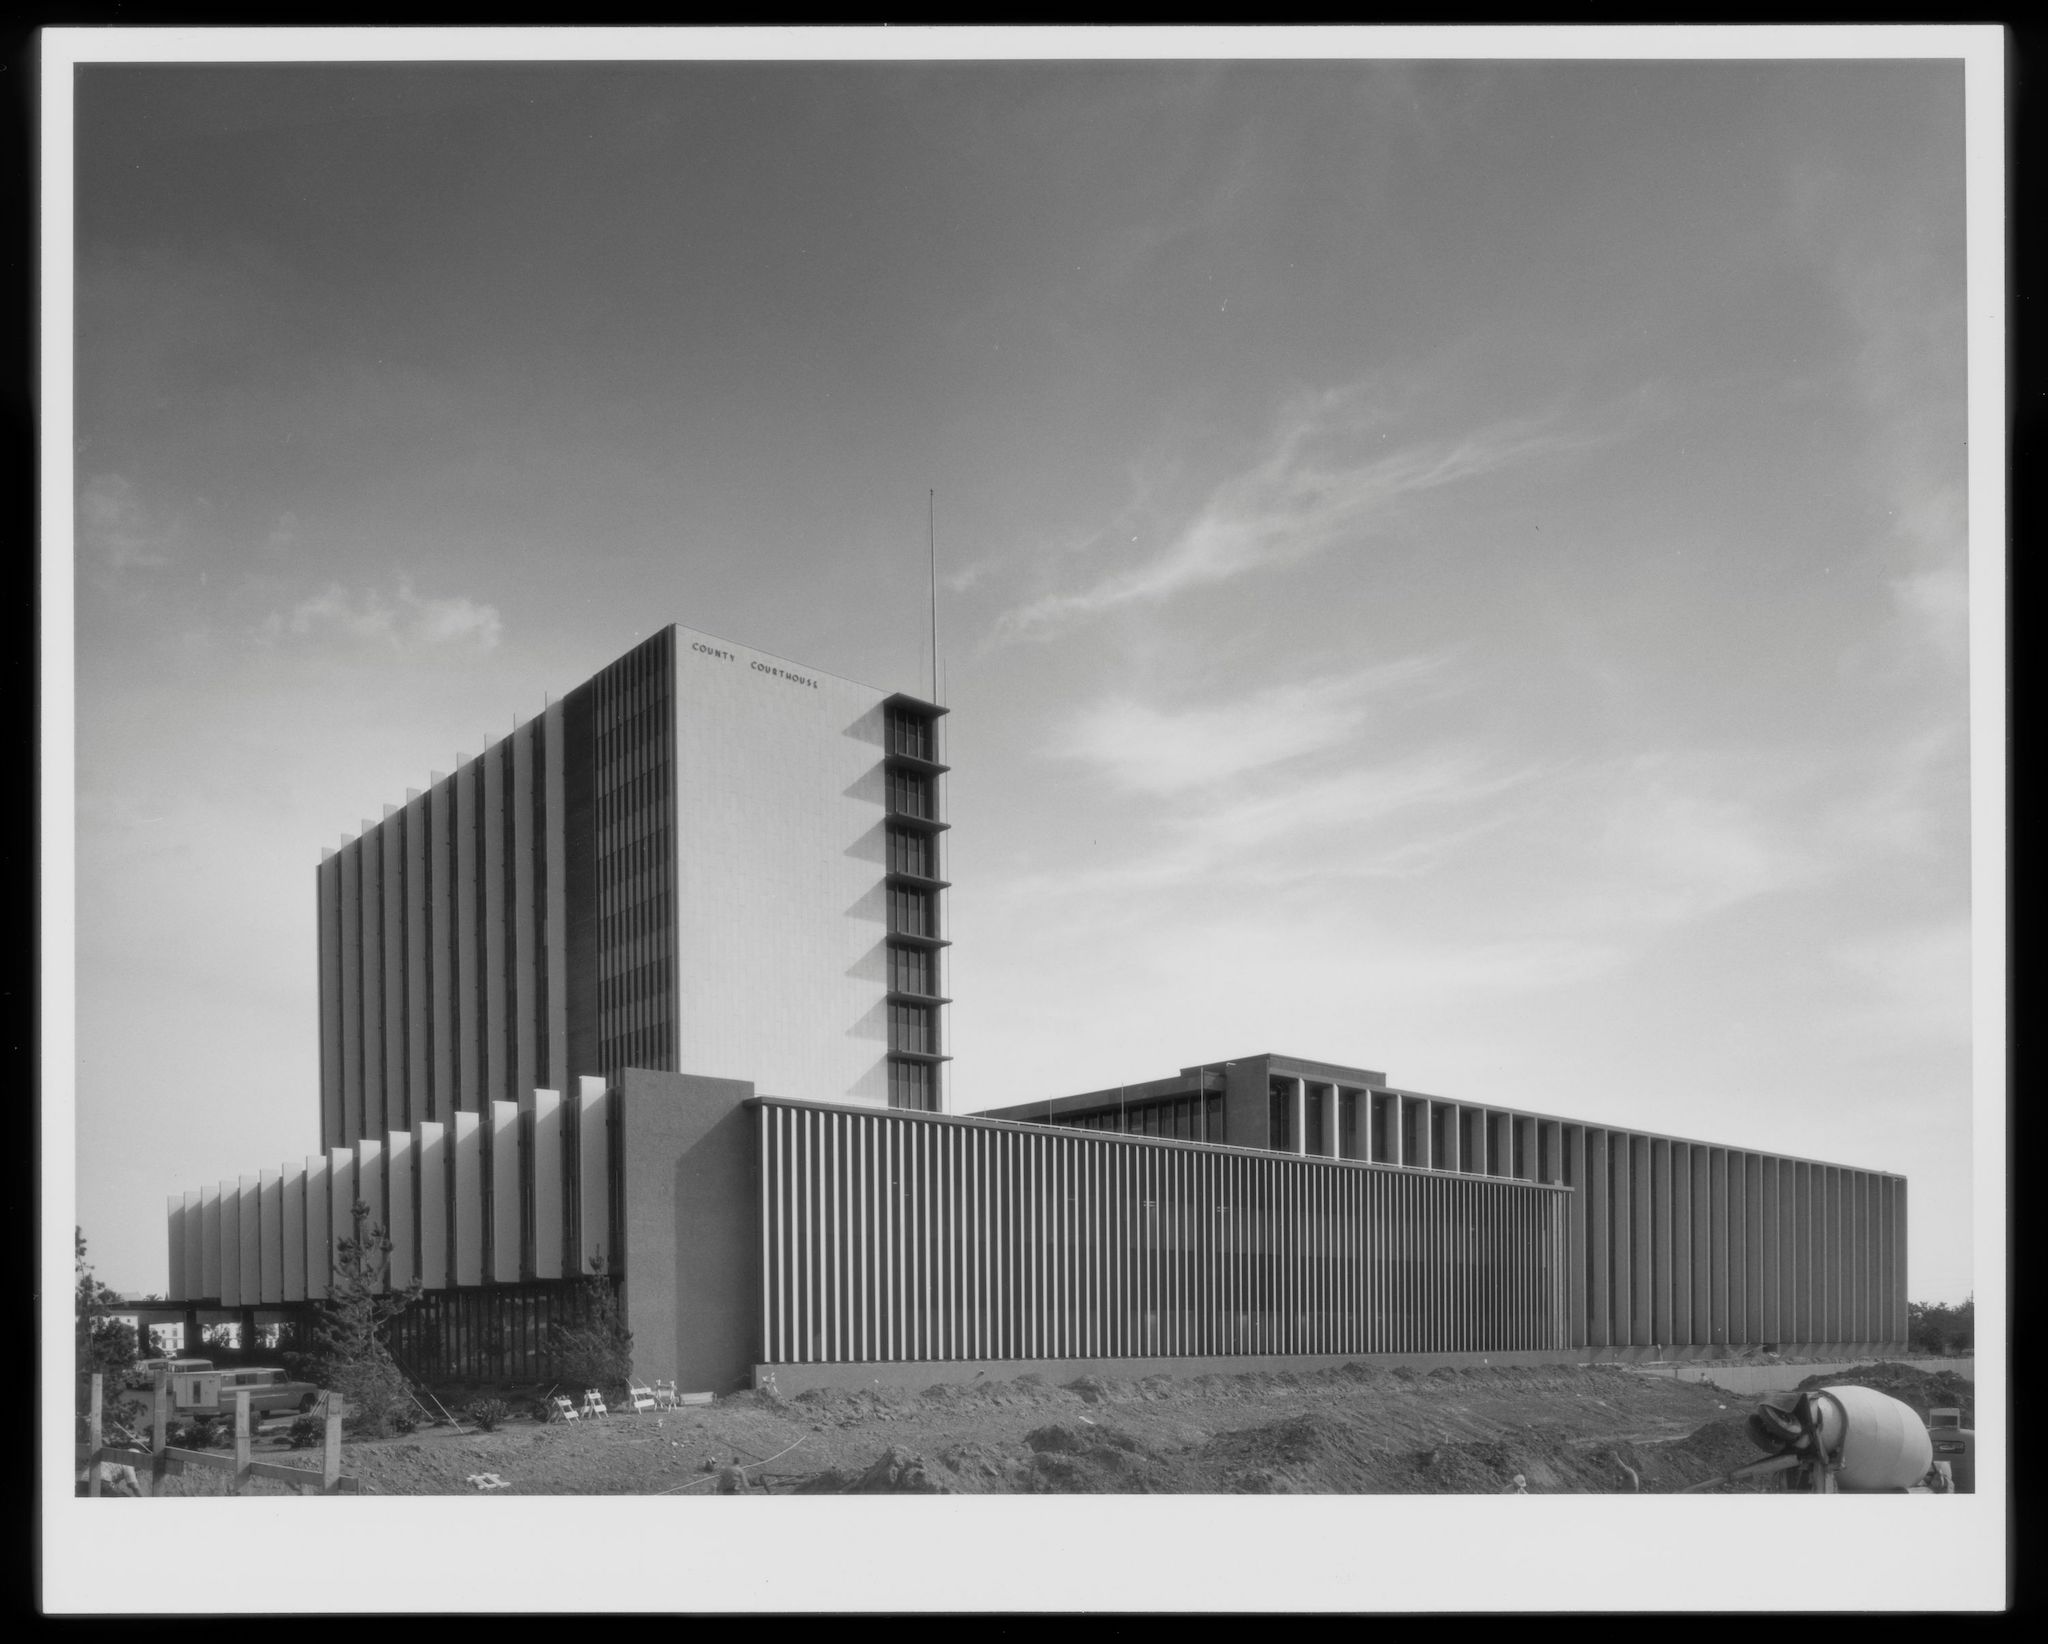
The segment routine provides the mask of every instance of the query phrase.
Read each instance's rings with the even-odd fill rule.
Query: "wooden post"
[[[234,1468],[230,1493],[237,1495],[245,1494],[248,1487],[251,1443],[250,1424],[250,1391],[246,1387],[235,1391],[234,1436]]]
[[[100,1451],[103,1443],[102,1420],[102,1374],[95,1373],[91,1376],[88,1427],[88,1496],[95,1498],[101,1496],[101,1472]]]
[[[333,1494],[337,1491],[341,1465],[341,1432],[344,1400],[340,1394],[331,1391],[327,1396],[327,1410],[323,1449],[323,1494]]]
[[[170,1399],[167,1370],[160,1369],[155,1372],[152,1400],[152,1419],[150,1492],[152,1496],[160,1495],[168,1467],[167,1448],[167,1431]]]

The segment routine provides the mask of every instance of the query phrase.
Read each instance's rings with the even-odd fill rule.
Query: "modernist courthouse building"
[[[1391,1086],[1382,1072],[1268,1055],[1186,1069],[1176,1078],[965,1117],[946,1113],[942,709],[670,627],[329,854],[318,867],[321,1152],[170,1200],[170,1272],[176,1311],[284,1318],[324,1294],[359,1200],[393,1241],[392,1278],[426,1286],[394,1343],[414,1373],[430,1379],[549,1380],[546,1330],[577,1305],[573,1278],[594,1273],[619,1286],[639,1374],[716,1389],[1046,1370],[1360,1358],[1692,1356],[1760,1346],[1834,1353],[1897,1348],[1905,1338],[1905,1182],[1897,1176],[1427,1095]]]

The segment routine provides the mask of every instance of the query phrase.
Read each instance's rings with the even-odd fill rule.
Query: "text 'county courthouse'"
[[[1373,1070],[1264,1054],[1187,1069],[1168,1079],[962,1117],[946,1091],[944,709],[669,627],[325,856],[319,866],[320,1152],[170,1199],[168,1317],[292,1318],[326,1295],[358,1202],[392,1241],[389,1281],[424,1287],[392,1337],[406,1368],[427,1381],[550,1381],[549,1330],[582,1308],[581,1276],[616,1287],[640,1374],[716,1390],[1102,1369],[1161,1370],[1256,1360],[1687,1357],[1765,1348],[1818,1355],[1894,1350],[1905,1340],[1906,1181],[1897,1175],[1403,1090]]]

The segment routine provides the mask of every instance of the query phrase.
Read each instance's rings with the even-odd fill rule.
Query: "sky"
[[[124,1291],[163,1288],[166,1194],[302,1156],[318,1145],[313,872],[322,850],[671,621],[886,689],[930,689],[926,501],[932,491],[949,744],[954,1110],[967,1112],[1267,1051],[1384,1070],[1406,1088],[1908,1174],[1913,1298],[1958,1301],[1971,1290],[1971,956],[1962,67],[1943,62],[1313,62],[95,67],[77,79],[74,379],[78,1214],[101,1277]]]

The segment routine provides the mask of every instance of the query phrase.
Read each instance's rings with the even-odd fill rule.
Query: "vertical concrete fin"
[[[533,1276],[538,1279],[563,1278],[565,1233],[564,1206],[564,1131],[565,1109],[559,1092],[538,1087],[530,1092],[525,1104],[533,1134],[529,1176],[533,1209],[532,1246]]]
[[[470,1112],[456,1112],[452,1120],[454,1143],[454,1256],[452,1284],[472,1287],[483,1281],[483,1141],[481,1116]]]
[[[297,1167],[286,1163],[282,1169],[281,1216],[282,1244],[282,1268],[281,1299],[287,1303],[307,1300],[307,1165],[302,1161]]]
[[[304,1275],[305,1295],[308,1300],[321,1300],[327,1295],[331,1272],[332,1250],[332,1227],[330,1203],[330,1165],[328,1155],[306,1156],[304,1178]]]
[[[518,1282],[522,1277],[522,1182],[527,1179],[522,1140],[523,1116],[515,1103],[496,1101],[490,1102],[491,1278],[498,1282]]]
[[[603,1078],[580,1077],[575,1116],[578,1136],[577,1157],[579,1180],[578,1205],[578,1247],[580,1274],[613,1271],[617,1254],[610,1249],[610,1150],[609,1141],[610,1101]]]
[[[413,1140],[414,1166],[418,1209],[417,1226],[418,1278],[429,1289],[446,1289],[450,1284],[449,1261],[450,1206],[448,1189],[451,1171],[446,1140],[446,1128],[442,1123],[424,1120],[416,1123]]]
[[[387,1236],[392,1246],[388,1259],[387,1278],[392,1288],[402,1288],[419,1276],[416,1161],[411,1130],[392,1130],[387,1133],[384,1151],[388,1216]]]
[[[260,1173],[259,1187],[260,1277],[259,1299],[265,1303],[278,1303],[284,1301],[285,1264],[283,1177],[279,1171],[265,1170]]]

